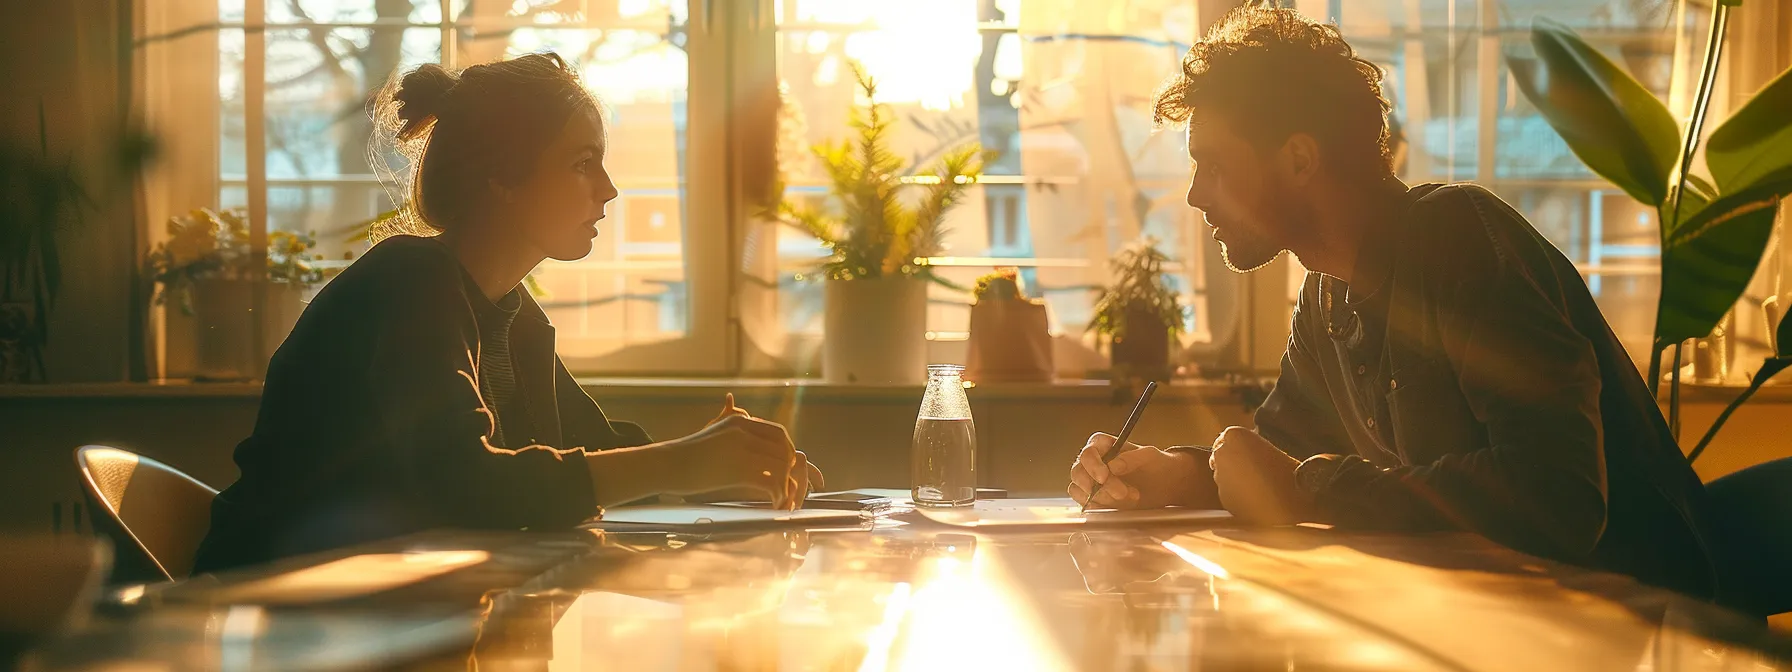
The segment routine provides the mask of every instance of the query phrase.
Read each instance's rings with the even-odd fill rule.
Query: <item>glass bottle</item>
[[[911,462],[912,496],[916,506],[931,507],[969,506],[975,501],[975,429],[962,378],[964,367],[955,365],[932,365],[928,367],[929,378],[918,416],[913,437]]]

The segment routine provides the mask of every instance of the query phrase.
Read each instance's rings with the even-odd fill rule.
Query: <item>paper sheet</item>
[[[1027,526],[1036,525],[1132,525],[1198,522],[1212,523],[1229,521],[1233,518],[1229,512],[1222,510],[1172,508],[1130,511],[1092,510],[1085,515],[1070,498],[980,500],[971,507],[948,509],[920,509],[923,515],[936,522],[967,527]]]
[[[811,493],[808,497],[815,498],[842,499],[852,498],[865,499],[902,499],[910,497],[910,491],[902,489],[872,488],[861,488],[859,489],[821,493]]]
[[[805,501],[804,509],[825,509],[861,511],[892,502],[909,502],[909,493],[903,490],[866,488],[853,490],[823,493],[811,493]],[[718,506],[770,509],[772,505],[771,501],[759,500],[757,501],[727,501],[709,503]]]
[[[857,525],[862,519],[860,512],[820,509],[791,511],[737,507],[694,505],[654,505],[648,506],[619,507],[606,509],[602,519],[588,523],[589,527],[604,529],[620,528],[637,529],[677,529],[731,527],[759,525],[804,524]]]

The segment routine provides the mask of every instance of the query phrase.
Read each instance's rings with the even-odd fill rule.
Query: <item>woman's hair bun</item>
[[[425,64],[403,75],[397,91],[393,93],[393,100],[398,103],[396,113],[402,124],[397,133],[398,139],[411,139],[429,127],[437,118],[446,97],[461,79],[456,74],[438,64]]]

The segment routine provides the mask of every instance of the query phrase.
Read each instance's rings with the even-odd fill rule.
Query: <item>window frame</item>
[[[680,0],[688,4],[684,48],[688,62],[682,223],[687,329],[682,338],[629,346],[600,357],[563,357],[579,375],[724,377],[746,375],[794,375],[788,366],[757,353],[746,334],[750,322],[767,320],[763,288],[754,284],[750,272],[768,260],[752,258],[751,238],[777,226],[752,216],[774,173],[778,94],[776,0]],[[346,178],[268,179],[265,102],[267,30],[322,27],[367,28],[392,22],[267,22],[266,0],[246,0],[241,21],[221,21],[216,0],[169,2],[139,1],[138,47],[159,42],[175,43],[174,49],[153,51],[138,61],[139,77],[148,81],[139,100],[150,123],[177,116],[210,136],[185,136],[145,178],[145,228],[156,241],[163,221],[194,203],[218,203],[227,180],[219,171],[219,101],[216,88],[220,66],[215,50],[208,69],[194,55],[226,31],[242,30],[246,186],[252,255],[266,256],[269,187],[341,180]],[[1492,189],[1535,183],[1585,190],[1594,202],[1612,187],[1600,179],[1499,178],[1495,173],[1502,69],[1487,65],[1502,58],[1502,40],[1528,31],[1513,28],[1483,29],[1500,25],[1497,0],[1479,0],[1468,20],[1452,27],[1474,43],[1477,134],[1473,178]],[[1289,274],[1268,271],[1244,280],[1239,288],[1242,299],[1233,334],[1213,334],[1215,342],[1238,337],[1249,349],[1245,369],[1272,374],[1287,327]],[[441,33],[439,58],[446,67],[458,67],[460,27],[490,28],[490,19],[457,17],[457,0],[439,0],[439,21],[406,21],[404,28],[437,28]],[[1635,263],[1607,268],[1597,254],[1578,265],[1587,281],[1608,274],[1660,275]],[[1323,11],[1336,24],[1343,6],[1335,0],[1301,0],[1301,10]],[[1732,30],[1731,53],[1773,36]],[[1792,262],[1782,253],[1777,265],[1759,276],[1785,278]],[[1423,38],[1416,33],[1394,38],[1393,49],[1408,51]],[[1580,236],[1597,235],[1601,222],[1581,222]],[[261,343],[262,322],[251,319],[253,342]],[[162,336],[161,361],[167,361],[165,329],[158,325],[153,332]],[[573,22],[555,27],[598,29],[600,24]],[[935,353],[949,358],[958,348],[936,344]],[[209,82],[210,96],[184,95]],[[266,305],[266,292],[255,292],[256,312]],[[1684,23],[1673,26],[1677,33],[1692,33],[1697,27]],[[1205,356],[1197,346],[1184,352],[1190,360]],[[1768,293],[1790,289],[1782,278]],[[1785,218],[1778,225],[1784,250]],[[1209,3],[1189,0],[1200,11]],[[1690,38],[1676,33],[1676,44]]]
[[[145,180],[145,228],[152,243],[162,237],[160,223],[198,203],[219,206],[225,188],[238,185],[245,190],[252,258],[267,258],[270,186],[362,185],[378,182],[371,176],[269,178],[266,124],[268,30],[392,27],[395,21],[268,21],[266,0],[245,0],[241,20],[225,20],[216,0],[192,0],[166,3],[140,0],[139,48],[151,46],[140,74],[151,82],[141,102],[150,121],[178,119],[183,126],[200,117],[199,132],[181,133],[179,168],[152,170]],[[728,186],[729,99],[734,95],[729,78],[731,3],[708,0],[678,0],[689,4],[685,46],[688,66],[687,119],[685,151],[682,264],[687,287],[685,336],[636,345],[620,342],[617,350],[595,357],[562,356],[570,369],[582,374],[633,376],[662,375],[701,376],[730,374],[730,278],[726,270],[733,205]],[[222,64],[215,42],[228,31],[242,31],[244,48],[242,69],[245,172],[240,179],[221,172],[218,79]],[[511,20],[457,16],[455,0],[436,0],[441,18],[436,21],[404,21],[401,28],[435,28],[441,32],[438,61],[450,69],[460,67],[459,29],[510,25]],[[164,370],[171,370],[167,319],[156,310],[157,347]],[[268,298],[265,283],[259,283],[251,304],[255,314],[265,314]],[[263,320],[249,319],[249,335],[254,344],[263,344]],[[602,24],[576,21],[552,26],[557,29],[602,29]],[[255,352],[255,358],[264,362],[273,352]],[[199,54],[210,42],[210,60]],[[185,51],[163,50],[163,42]]]

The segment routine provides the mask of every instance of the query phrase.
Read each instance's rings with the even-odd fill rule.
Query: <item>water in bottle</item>
[[[929,366],[929,378],[914,432],[912,448],[912,497],[917,506],[934,507],[968,506],[975,501],[975,429],[962,379],[963,367],[954,365]]]

